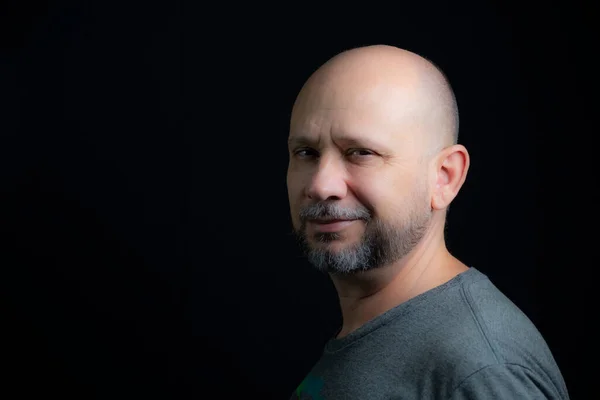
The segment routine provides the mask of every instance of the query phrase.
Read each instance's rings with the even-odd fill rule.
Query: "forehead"
[[[289,136],[290,141],[306,140],[319,141],[324,137],[352,142],[376,143],[382,145],[392,145],[398,141],[412,140],[414,131],[418,128],[414,117],[415,111],[414,102],[406,101],[406,94],[388,86],[382,85],[375,85],[359,90],[354,87],[335,86],[322,84],[305,90],[300,93],[292,111]]]

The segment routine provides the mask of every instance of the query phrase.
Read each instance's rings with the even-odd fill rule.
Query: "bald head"
[[[458,110],[454,94],[443,72],[428,60],[414,53],[396,47],[384,45],[373,45],[344,51],[329,60],[310,76],[297,97],[292,115],[292,125],[296,114],[305,111],[308,105],[333,108],[378,107],[380,111],[394,116],[395,120],[404,124],[404,130],[408,122],[413,132],[419,132],[432,151],[436,151],[456,143],[458,139]]]

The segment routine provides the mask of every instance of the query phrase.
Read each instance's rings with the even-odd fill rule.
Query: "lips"
[[[319,232],[336,232],[341,230],[345,228],[355,222],[356,220],[331,219],[330,219],[326,220],[310,220],[308,224],[313,225],[314,229]]]

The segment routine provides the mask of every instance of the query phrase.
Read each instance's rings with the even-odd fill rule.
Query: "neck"
[[[407,256],[395,263],[384,267],[349,276],[331,275],[332,280],[338,294],[342,313],[343,325],[338,337],[342,337],[355,330],[370,320],[390,309],[412,298],[448,281],[468,268],[448,252],[443,236],[443,221],[431,226],[428,232],[420,242]]]

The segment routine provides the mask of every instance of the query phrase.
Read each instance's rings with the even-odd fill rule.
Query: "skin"
[[[340,254],[354,254],[354,250],[377,230],[378,225],[388,227],[388,241],[394,250],[365,268],[343,271],[340,265],[325,270],[331,277],[339,297],[344,325],[337,337],[343,337],[384,312],[449,280],[469,268],[448,252],[444,238],[446,210],[458,193],[465,180],[469,166],[469,155],[465,147],[455,142],[458,123],[452,92],[442,74],[430,62],[415,54],[392,46],[376,45],[349,50],[330,59],[309,78],[301,90],[293,106],[288,143],[290,159],[287,176],[289,203],[294,228],[310,251],[339,256],[342,265],[345,259]],[[351,213],[361,210],[370,217],[331,224],[304,220],[300,217],[302,210],[317,204],[328,204]]]

